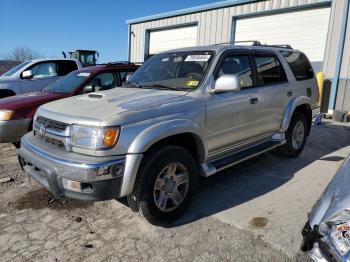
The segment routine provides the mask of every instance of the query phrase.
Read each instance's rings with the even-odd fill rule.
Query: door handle
[[[250,100],[250,104],[257,104],[259,100],[257,99],[259,98],[254,97],[256,98],[251,98]]]
[[[288,91],[287,93],[287,97],[291,97],[293,95],[293,91]]]

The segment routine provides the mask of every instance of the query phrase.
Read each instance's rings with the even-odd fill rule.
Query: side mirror
[[[238,75],[223,75],[216,80],[214,89],[211,90],[212,94],[213,93],[232,92],[241,90],[240,89],[240,79]]]
[[[126,83],[129,82],[130,78],[131,80],[132,74],[130,74],[126,76]]]
[[[88,86],[84,86],[83,91],[83,93],[88,93],[95,92],[95,87],[91,85],[86,85]]]
[[[33,77],[32,70],[25,70],[27,71],[23,71],[21,75],[22,78],[25,79],[31,79]]]

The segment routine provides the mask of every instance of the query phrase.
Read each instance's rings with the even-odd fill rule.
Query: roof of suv
[[[197,51],[213,51],[218,52],[222,51],[235,49],[240,50],[260,50],[287,51],[298,51],[293,49],[285,47],[272,46],[264,45],[244,45],[224,44],[215,44],[213,45],[197,46],[170,50],[168,51],[163,52],[165,53],[172,52],[176,52]]]

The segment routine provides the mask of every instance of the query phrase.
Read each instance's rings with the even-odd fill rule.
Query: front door
[[[232,92],[220,93],[212,94],[207,97],[206,106],[206,117],[207,139],[209,155],[215,155],[227,150],[243,142],[256,137],[262,134],[261,127],[263,124],[260,118],[262,106],[262,97],[259,89],[256,85],[253,72],[252,59],[249,53],[231,51],[223,55],[213,79],[218,79],[220,76],[230,74],[239,76],[241,90]]]
[[[57,64],[53,61],[50,61],[46,62],[40,62],[26,69],[27,70],[31,70],[32,72],[32,78],[30,79],[21,79],[21,86],[20,84],[21,89],[21,93],[24,93],[40,91],[42,90],[50,84],[59,79]]]

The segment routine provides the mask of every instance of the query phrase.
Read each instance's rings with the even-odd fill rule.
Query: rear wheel
[[[299,112],[294,112],[288,129],[286,133],[286,137],[287,143],[282,146],[278,149],[279,153],[287,157],[298,157],[301,153],[303,150],[305,146],[307,135],[307,128],[308,130],[307,121],[305,115]]]
[[[128,198],[129,205],[135,211],[139,211],[141,215],[151,223],[156,225],[169,223],[175,220],[181,216],[190,202],[196,189],[197,181],[197,174],[196,163],[190,153],[182,147],[167,145],[158,148],[146,154],[139,171],[138,178],[135,184],[134,192]]]

